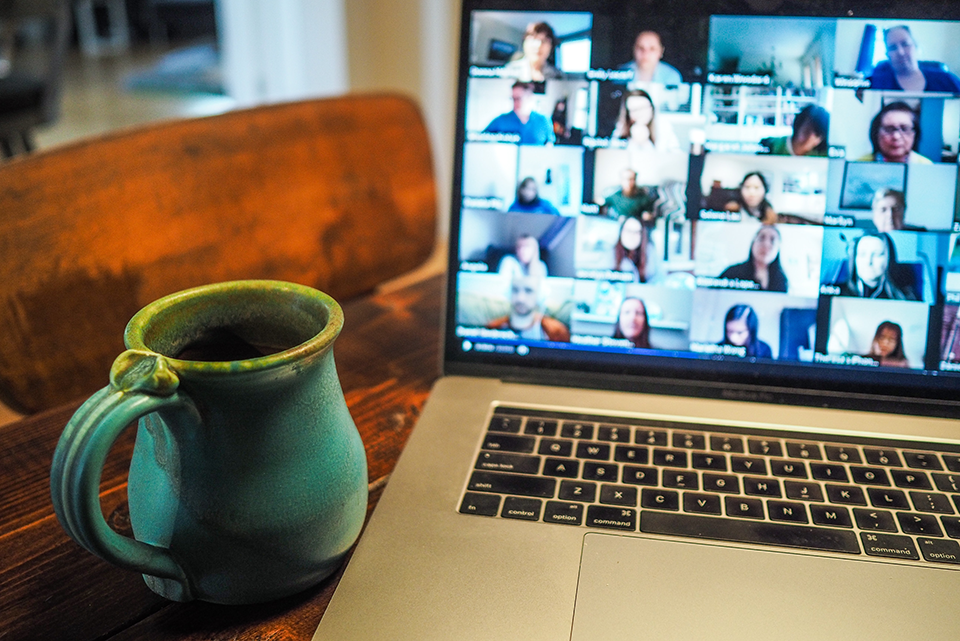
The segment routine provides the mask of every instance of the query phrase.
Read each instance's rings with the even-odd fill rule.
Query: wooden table
[[[64,426],[82,399],[75,403],[0,426],[0,640],[86,641],[95,639],[124,640],[283,640],[310,639],[339,581],[339,573],[315,587],[293,597],[257,606],[222,606],[203,603],[172,603],[152,593],[138,574],[116,568],[81,548],[66,535],[55,517],[50,498],[49,477],[52,455]],[[344,304],[345,326],[335,346],[335,357],[346,399],[366,447],[371,485],[368,516],[376,504],[439,371],[439,335],[442,277],[435,277],[386,293],[379,293]],[[128,429],[114,447],[103,473],[101,500],[107,520],[116,530],[131,535],[126,508],[126,476],[136,430]]]

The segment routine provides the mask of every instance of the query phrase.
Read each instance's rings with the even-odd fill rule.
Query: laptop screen
[[[567,380],[635,389],[656,381],[713,392],[813,391],[817,403],[879,395],[936,404],[955,399],[960,388],[960,265],[957,163],[960,141],[960,6],[924,14],[925,2],[867,12],[857,3],[830,3],[832,16],[805,3],[754,0],[733,14],[711,8],[711,2],[584,2],[564,10],[522,9],[515,3],[468,3],[462,35],[445,359],[448,371],[535,380]],[[748,9],[773,5],[770,15]]]

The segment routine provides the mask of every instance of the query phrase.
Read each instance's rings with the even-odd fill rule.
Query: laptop
[[[960,630],[960,226],[957,185],[960,138],[960,7],[943,3],[637,1],[547,2],[463,1],[449,273],[444,323],[443,371],[316,632],[315,639],[948,639]]]

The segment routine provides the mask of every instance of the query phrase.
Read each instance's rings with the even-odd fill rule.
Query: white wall
[[[229,94],[242,106],[354,92],[396,91],[410,96],[420,104],[432,142],[438,198],[439,234],[446,239],[452,165],[460,0],[257,0],[218,0],[217,5],[225,81]]]

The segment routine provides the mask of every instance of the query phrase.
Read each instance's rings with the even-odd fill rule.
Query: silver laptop
[[[960,267],[957,183],[960,124],[960,8],[940,2],[897,3],[748,1],[466,2],[463,9],[451,248],[443,350],[444,370],[316,632],[316,639],[953,639],[960,633]]]

